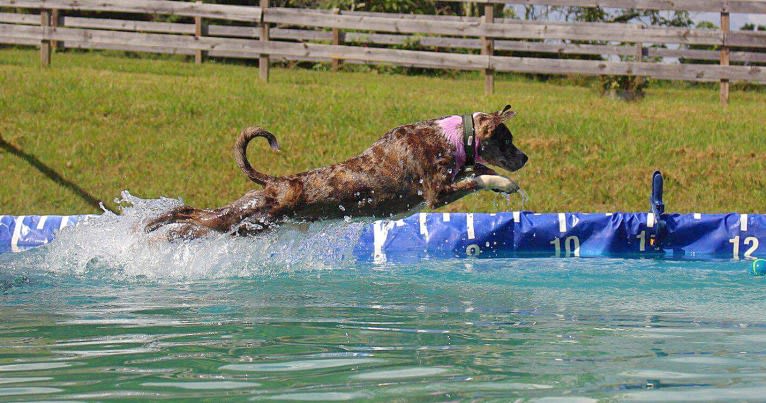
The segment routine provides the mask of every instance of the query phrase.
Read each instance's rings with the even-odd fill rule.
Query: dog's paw
[[[497,175],[481,175],[475,178],[480,188],[500,192],[509,193],[513,193],[519,190],[521,188],[515,182],[508,178]]]
[[[148,223],[144,226],[144,232],[146,233],[150,233],[155,231],[166,224],[165,220],[158,219],[154,219]]]

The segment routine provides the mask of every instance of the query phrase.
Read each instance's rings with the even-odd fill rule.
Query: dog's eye
[[[505,139],[504,142],[505,145],[507,145],[511,144],[512,141],[509,139]]]

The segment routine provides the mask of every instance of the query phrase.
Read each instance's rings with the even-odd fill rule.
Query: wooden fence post
[[[730,31],[730,16],[727,8],[722,10],[720,18],[721,20],[721,28],[723,35],[722,45],[720,51],[720,66],[728,66],[730,61],[730,50],[727,43],[728,41],[728,35]],[[720,103],[723,105],[728,105],[729,101],[729,79],[720,79]]]
[[[269,42],[269,24],[265,22],[265,17],[266,11],[269,6],[269,0],[260,0],[260,5],[262,14],[261,21],[261,25],[260,42]],[[269,54],[261,54],[259,60],[259,65],[260,77],[262,81],[268,82],[269,76]]]
[[[341,45],[343,41],[341,30],[337,28],[332,28],[332,45]],[[338,71],[341,65],[341,59],[332,59],[331,65],[332,67],[332,71]],[[333,14],[339,15],[341,13],[339,8],[336,8],[333,10]]]
[[[63,14],[57,9],[51,10],[51,25],[54,29],[61,26],[64,27],[64,19]],[[52,49],[57,51],[64,48],[64,43],[60,41],[51,41]]]
[[[45,67],[50,66],[51,60],[51,49],[52,51],[51,41],[46,39],[42,39],[40,46],[40,55],[41,65]],[[50,32],[51,28],[51,10],[45,9],[41,9],[40,12],[41,29],[44,35]]]
[[[199,40],[202,37],[208,35],[207,22],[202,20],[204,19],[200,16],[194,16],[195,26],[195,38]],[[207,56],[207,52],[202,50],[195,50],[195,64],[202,64],[204,60]],[[196,1],[196,4],[201,4],[203,1]]]
[[[643,43],[639,43],[641,42],[635,44],[636,48],[635,51],[634,62],[639,63],[643,61],[644,52]],[[637,87],[640,87],[644,79],[644,78],[640,76],[636,76],[636,81]]]
[[[494,70],[488,68],[484,69],[485,83],[485,94],[492,95],[494,91]],[[481,39],[482,41],[482,48],[481,53],[490,57],[494,54],[494,40],[482,35]],[[484,8],[484,23],[494,23],[494,4],[486,4]]]

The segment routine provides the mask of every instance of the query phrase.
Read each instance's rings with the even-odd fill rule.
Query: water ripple
[[[252,382],[242,382],[220,381],[211,381],[207,382],[150,382],[142,383],[142,386],[164,388],[171,387],[176,388],[194,390],[222,390],[233,389],[252,388],[261,386],[261,384]]]
[[[13,372],[32,371],[47,370],[68,367],[72,365],[71,363],[57,362],[40,362],[36,363],[13,364],[7,365],[0,365],[0,372]]]
[[[371,358],[356,358],[354,359],[336,359],[314,360],[292,361],[288,362],[257,364],[233,364],[220,367],[221,370],[241,371],[262,372],[302,371],[320,369],[376,363],[382,363],[386,360]]]
[[[408,378],[420,378],[443,374],[449,371],[445,368],[413,367],[415,368],[400,368],[393,370],[366,372],[355,375],[352,378],[366,380],[388,380]]]

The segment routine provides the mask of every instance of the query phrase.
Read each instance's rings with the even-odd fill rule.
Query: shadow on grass
[[[19,148],[7,142],[0,136],[0,148],[24,160],[43,174],[56,183],[70,190],[77,196],[88,204],[101,211],[101,201],[79,186],[71,181],[63,177],[57,172],[34,156],[25,152]],[[112,212],[115,211],[104,203],[102,207]]]

